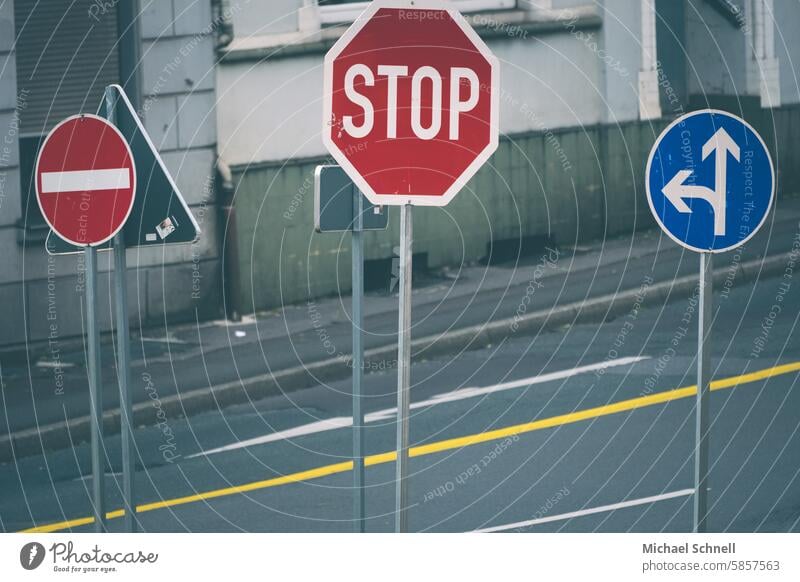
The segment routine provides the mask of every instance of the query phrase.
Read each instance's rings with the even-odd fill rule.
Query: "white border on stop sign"
[[[329,152],[373,205],[394,205],[445,206],[450,202],[491,156],[499,145],[499,61],[480,37],[457,9],[450,4],[439,0],[373,0],[326,54],[324,60],[323,111],[323,141]],[[490,65],[491,69],[490,120],[490,139],[487,145],[461,174],[443,195],[423,195],[377,194],[333,141],[331,135],[333,130],[332,117],[333,65],[335,60],[378,10],[383,8],[443,10],[447,12]]]

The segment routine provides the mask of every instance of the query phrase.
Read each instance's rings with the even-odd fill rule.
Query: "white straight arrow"
[[[740,151],[739,147],[724,129],[720,128],[704,145],[702,151],[702,157],[704,161],[712,152],[716,152],[715,163],[715,190],[702,186],[684,184],[691,175],[691,170],[680,170],[661,191],[679,213],[691,213],[691,209],[683,200],[689,198],[698,198],[706,200],[712,207],[714,215],[714,236],[724,236],[726,232],[726,190],[727,154],[730,153],[736,161],[740,161]]]
[[[738,163],[740,159],[740,148],[722,127],[703,145],[702,156],[704,161],[712,152],[716,152],[715,161],[715,201],[717,205],[714,209],[715,221],[715,236],[725,236],[726,200],[726,183],[727,153],[731,153]],[[722,209],[718,213],[717,208]]]

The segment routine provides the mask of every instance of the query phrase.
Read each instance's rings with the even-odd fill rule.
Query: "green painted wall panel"
[[[645,197],[643,178],[649,149],[668,121],[646,122],[569,129],[504,137],[495,154],[447,208],[415,208],[415,253],[427,253],[429,267],[455,266],[484,258],[492,241],[529,236],[548,236],[564,247],[654,226]],[[267,309],[312,298],[350,291],[350,235],[313,232],[313,172],[318,163],[331,163],[321,158],[234,168],[240,268],[244,312]],[[768,126],[766,141],[778,152],[782,180],[799,189],[800,148],[792,147],[800,130],[800,107],[770,114],[774,112],[753,112],[756,127]],[[399,236],[399,211],[392,207],[387,231],[366,233],[366,260],[390,258]]]

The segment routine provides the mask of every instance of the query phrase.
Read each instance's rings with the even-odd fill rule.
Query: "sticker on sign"
[[[498,146],[499,66],[496,58],[459,12],[447,3],[403,0],[375,0],[326,54],[324,74],[324,116],[323,139],[330,153],[369,200],[376,205],[446,205],[489,158]]]

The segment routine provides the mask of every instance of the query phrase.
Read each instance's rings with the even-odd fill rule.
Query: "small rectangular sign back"
[[[340,232],[353,230],[355,223],[356,196],[362,196],[362,230],[385,230],[388,224],[388,207],[373,205],[357,188],[340,166],[332,165],[321,165],[316,168],[315,175],[315,198],[314,211],[315,229],[319,232]]]

